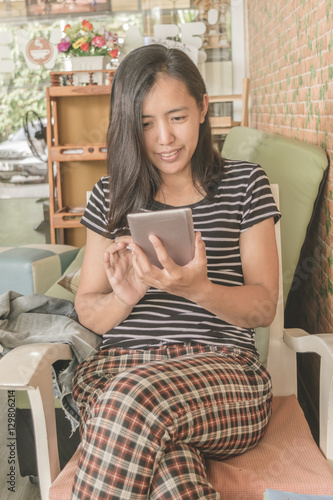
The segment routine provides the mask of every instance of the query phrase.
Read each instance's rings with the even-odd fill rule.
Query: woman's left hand
[[[133,265],[136,273],[140,280],[150,286],[166,292],[186,298],[190,300],[195,296],[195,291],[205,283],[209,281],[207,274],[207,261],[205,245],[201,237],[201,232],[195,233],[195,254],[193,260],[184,266],[178,266],[168,255],[161,241],[155,236],[151,235],[149,238],[156,252],[158,258],[163,268],[160,269],[150,263],[142,250],[136,245],[131,242],[130,247],[133,252]]]

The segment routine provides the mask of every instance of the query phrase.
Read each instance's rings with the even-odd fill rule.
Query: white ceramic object
[[[208,10],[207,18],[210,25],[215,25],[218,21],[219,15],[219,11],[216,9],[212,8]]]
[[[86,71],[93,70],[106,69],[107,57],[103,56],[86,56],[82,57],[71,57],[72,71]],[[82,84],[89,84],[89,73],[78,73],[73,75],[73,82],[74,86]],[[99,85],[104,85],[104,74],[101,72],[93,74],[93,82]]]

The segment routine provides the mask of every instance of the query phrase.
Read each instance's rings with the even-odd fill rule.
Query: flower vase
[[[99,70],[106,69],[106,66],[109,59],[105,56],[84,56],[82,57],[71,57],[72,71],[80,71]],[[89,73],[77,73],[73,75],[73,82],[74,86],[82,84],[86,84],[90,83]],[[105,74],[101,72],[96,72],[98,73],[93,73],[93,83],[100,85],[103,85],[105,80]]]

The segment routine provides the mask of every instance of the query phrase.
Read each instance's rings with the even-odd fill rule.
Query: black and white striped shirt
[[[267,177],[260,166],[249,163],[225,160],[223,175],[213,200],[204,199],[191,206],[195,231],[200,231],[205,242],[208,262],[208,276],[213,283],[228,286],[243,286],[243,277],[239,244],[240,233],[260,222],[271,217],[277,221],[280,215],[273,198]],[[115,347],[144,348],[148,346],[157,346],[168,343],[180,343],[189,342],[213,345],[232,345],[247,349],[254,350],[254,330],[235,326],[224,321],[189,300],[151,288],[134,308],[127,319],[104,335],[102,348]],[[117,234],[106,231],[109,201],[109,186],[107,177],[103,177],[95,186],[81,223],[86,227],[108,238],[114,238]],[[174,208],[154,201],[151,210]]]

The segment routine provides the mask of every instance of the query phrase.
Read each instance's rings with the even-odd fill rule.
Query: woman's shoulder
[[[99,179],[94,186],[90,195],[85,211],[81,220],[82,224],[100,234],[107,235],[109,234],[107,227],[108,223],[108,214],[110,197],[109,194],[109,177],[106,176]]]
[[[235,160],[223,159],[223,175],[221,179],[221,183],[223,184],[231,182],[233,183],[248,184],[254,180],[260,178],[267,178],[267,175],[259,164],[253,163],[247,161],[241,160]]]
[[[223,158],[223,164],[225,173],[232,175],[251,175],[254,171],[258,171],[258,170],[262,171],[262,167],[258,164],[250,162],[243,160],[232,160]]]
[[[110,198],[109,177],[107,176],[103,176],[94,185],[90,194],[90,199],[94,199],[96,203],[100,203],[104,205],[108,205]]]
[[[224,159],[222,175],[217,185],[217,193],[227,193],[242,198],[248,195],[254,189],[269,189],[269,179],[265,172],[259,164],[249,162],[242,160],[234,160]]]
[[[109,187],[109,176],[103,176],[97,181],[93,189],[94,190],[101,194],[104,198],[106,194],[108,197],[110,192]]]

